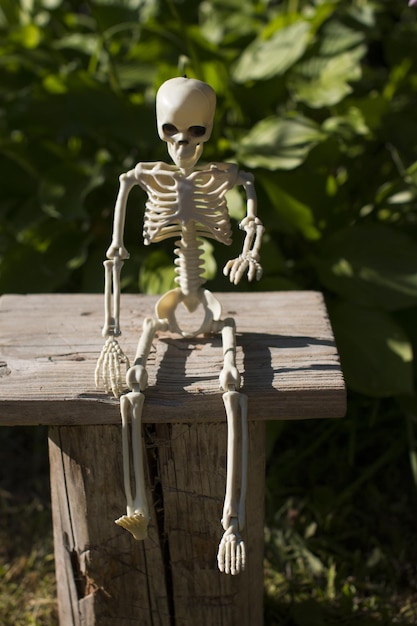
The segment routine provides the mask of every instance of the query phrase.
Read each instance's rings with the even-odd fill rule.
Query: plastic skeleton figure
[[[234,185],[242,185],[247,195],[247,215],[239,226],[246,232],[242,254],[225,265],[224,273],[236,285],[247,271],[249,280],[260,279],[262,271],[259,261],[259,250],[264,229],[256,214],[256,199],[252,174],[240,171],[235,164],[213,163],[196,168],[196,164],[212,131],[216,100],[215,93],[209,85],[201,81],[180,77],[166,81],[157,92],[156,106],[158,134],[166,143],[174,165],[162,162],[141,163],[120,177],[120,187],[115,208],[113,237],[105,263],[105,323],[102,334],[107,339],[96,367],[96,383],[120,398],[123,440],[124,479],[127,502],[127,513],[115,522],[130,531],[137,540],[147,537],[149,515],[145,492],[141,432],[141,417],[147,380],[146,364],[153,339],[158,331],[172,331],[186,338],[209,333],[222,333],[224,363],[219,377],[228,422],[227,477],[222,522],[224,533],[218,552],[218,566],[222,572],[236,574],[245,568],[245,547],[241,535],[245,520],[245,499],[247,476],[247,397],[239,391],[241,381],[236,365],[235,321],[231,318],[221,319],[221,305],[214,295],[201,287],[205,281],[202,275],[202,237],[215,239],[227,245],[231,243],[231,230],[225,195]],[[156,305],[155,318],[145,318],[133,366],[129,364],[116,339],[119,334],[120,271],[123,261],[129,257],[123,241],[127,196],[134,185],[140,185],[147,193],[143,235],[145,245],[176,236],[176,281],[179,286],[163,295]],[[191,313],[202,307],[205,317],[200,327],[191,333],[182,331],[176,318],[177,307],[181,304]],[[124,394],[121,372],[121,363],[126,363],[128,393]],[[130,479],[131,458],[135,477],[135,493],[133,497]],[[241,455],[238,449],[239,416],[241,431]],[[128,434],[131,423],[131,444]]]

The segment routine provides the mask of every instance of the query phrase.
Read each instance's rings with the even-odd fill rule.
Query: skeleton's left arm
[[[245,272],[248,271],[248,280],[252,281],[253,279],[260,280],[262,273],[262,268],[259,262],[260,257],[259,253],[265,229],[261,221],[257,216],[257,201],[253,175],[247,172],[240,171],[238,176],[237,183],[242,185],[245,189],[247,200],[247,214],[238,227],[246,232],[242,252],[236,259],[229,260],[224,268],[223,272],[225,276],[229,276],[230,281],[235,284],[238,284]]]

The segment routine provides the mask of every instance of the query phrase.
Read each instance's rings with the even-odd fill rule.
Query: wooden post
[[[146,392],[143,434],[151,520],[148,539],[140,543],[113,523],[125,510],[118,402],[93,389],[94,364],[101,348],[102,298],[94,295],[2,296],[0,306],[0,425],[48,424],[49,432],[52,502],[60,626],[125,626],[138,623],[151,626],[226,625],[262,626],[263,570],[264,420],[343,416],[345,409],[345,392],[335,345],[321,295],[313,292],[284,293],[219,294],[226,315],[235,317],[238,331],[238,366],[244,377],[244,392],[249,396],[249,476],[245,538],[248,549],[247,570],[234,577],[219,573],[215,557],[222,532],[220,521],[226,481],[226,423],[217,377],[223,360],[220,337],[185,340],[166,334],[155,340],[149,361],[149,388]],[[156,298],[149,296],[123,296],[122,301],[123,349],[130,355],[134,353],[143,317],[151,315]]]

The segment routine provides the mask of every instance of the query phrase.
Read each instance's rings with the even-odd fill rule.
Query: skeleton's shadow
[[[334,341],[307,336],[300,336],[296,337],[249,332],[236,335],[237,349],[243,352],[243,368],[241,372],[243,379],[242,392],[254,393],[259,389],[259,380],[262,379],[262,386],[268,389],[269,393],[274,390],[274,381],[276,375],[299,371],[336,371],[340,369],[338,363],[307,363],[307,358],[303,359],[306,363],[303,367],[296,363],[292,366],[276,367],[273,364],[272,350],[295,350],[306,349],[310,346],[317,346],[333,348],[336,355],[336,347]],[[176,338],[158,338],[166,347],[158,366],[155,382],[155,388],[174,385],[178,388],[184,389],[201,381],[218,379],[222,365],[222,343],[220,334],[207,337],[199,337],[194,339]],[[218,360],[219,366],[218,371],[198,376],[187,373],[187,360],[194,350],[201,349],[202,344],[205,348],[207,345],[221,355]],[[204,371],[204,364],[202,360],[201,371]]]

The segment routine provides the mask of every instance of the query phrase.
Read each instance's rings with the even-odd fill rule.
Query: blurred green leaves
[[[337,340],[347,384],[350,388],[369,396],[382,397],[409,395],[413,393],[413,351],[410,340],[402,329],[389,314],[377,309],[364,308],[347,302],[340,302],[334,305],[330,305],[330,311],[333,327]]]
[[[219,0],[196,2],[192,0],[36,0],[25,2],[2,1],[0,11],[0,285],[1,291],[102,291],[101,263],[110,240],[113,210],[119,175],[141,160],[169,159],[157,136],[153,101],[160,82],[184,72],[210,82],[218,93],[216,124],[203,156],[208,160],[232,160],[255,172],[260,213],[267,229],[264,251],[264,279],[257,289],[317,289],[325,292],[349,388],[377,397],[413,394],[412,363],[416,340],[409,318],[417,303],[417,175],[417,118],[415,111],[417,56],[417,20],[403,0],[382,0],[346,3],[335,0],[286,2]],[[131,194],[126,227],[126,243],[132,257],[123,269],[123,286],[133,291],[161,292],[173,286],[172,241],[151,249],[141,246],[141,222],[145,196],[136,190]],[[237,236],[230,249],[219,246],[204,249],[211,289],[229,288],[216,267],[240,252],[241,241]],[[231,196],[233,218],[242,219],[241,197]]]
[[[320,132],[320,128],[312,121],[302,116],[295,115],[282,118],[272,117],[265,118],[255,125],[241,141],[237,149],[237,154],[241,162],[251,168],[263,168],[271,170],[282,169],[292,169],[298,167],[305,159],[308,153],[318,141],[324,138],[324,134]]]
[[[255,80],[265,80],[284,73],[303,55],[307,47],[309,36],[309,26],[307,22],[300,20],[288,26],[276,29],[268,39],[261,35],[250,44],[243,52],[233,69],[232,76],[237,83]]]
[[[331,291],[354,303],[387,311],[393,311],[417,305],[417,259],[415,242],[409,235],[394,228],[390,228],[384,225],[367,223],[340,230],[328,238],[321,248],[316,264],[322,283]]]
[[[294,71],[289,81],[289,86],[296,99],[314,108],[318,108],[337,104],[346,96],[352,92],[351,82],[361,79],[361,68],[359,64],[360,59],[365,53],[365,47],[361,47],[352,52],[346,52],[330,57],[318,57],[312,58],[301,64]]]

